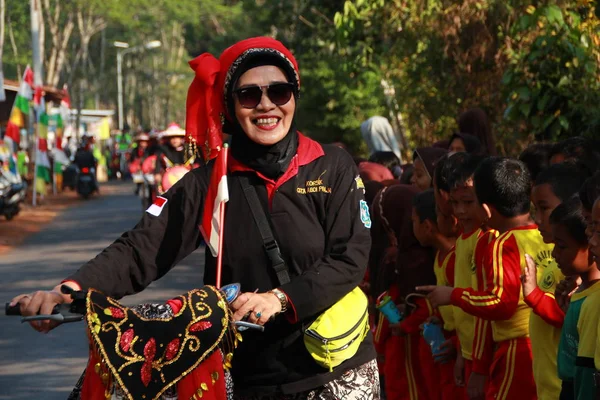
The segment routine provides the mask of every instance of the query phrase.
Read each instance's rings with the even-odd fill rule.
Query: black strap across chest
[[[272,267],[275,271],[280,285],[286,284],[290,282],[289,270],[284,260],[281,255],[280,249],[271,229],[268,217],[263,208],[258,197],[255,187],[250,184],[249,177],[245,175],[240,175],[239,180],[253,216],[254,220],[262,238],[264,247]]]

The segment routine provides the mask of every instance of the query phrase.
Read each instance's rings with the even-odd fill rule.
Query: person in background
[[[554,144],[550,152],[549,163],[554,164],[561,163],[567,161],[573,162],[581,164],[583,168],[587,169],[587,173],[590,175],[599,170],[600,164],[600,154],[596,149],[593,142],[587,138],[576,136],[561,141]]]
[[[444,149],[448,149],[450,145],[450,140],[446,139],[442,139],[437,141],[432,144],[432,147],[440,148]]]
[[[414,165],[411,163],[406,163],[408,164],[403,164],[401,167],[403,172],[400,178],[399,182],[402,184],[410,185],[414,174]]]
[[[390,151],[394,153],[402,163],[402,158],[397,140],[392,127],[388,120],[381,116],[373,116],[362,123],[360,128],[363,139],[364,139],[371,154],[378,151]]]
[[[421,246],[415,237],[412,228],[412,200],[418,192],[417,188],[411,185],[393,185],[380,190],[373,202],[373,223],[371,232],[374,245],[370,251],[369,263],[372,297],[377,298],[385,291],[402,310],[406,310],[405,304],[407,297],[415,292],[415,286],[435,282],[435,276],[433,272],[433,255],[431,251]],[[388,400],[406,400],[428,399],[427,379],[424,375],[431,372],[421,366],[419,353],[421,338],[418,326],[431,315],[431,309],[423,297],[417,297],[410,309],[410,316],[399,324],[392,326],[380,312],[375,336],[377,351],[385,359],[382,368],[385,378],[385,392]]]
[[[519,160],[525,163],[531,176],[532,182],[535,184],[538,174],[550,165],[550,155],[553,145],[552,143],[533,143],[526,148],[519,156]]]
[[[436,251],[433,268],[436,276],[436,285],[449,286],[454,286],[455,253],[454,248],[456,238],[444,236],[437,227],[437,220],[435,198],[432,188],[416,195],[413,201],[413,211],[412,215],[413,231],[420,244],[425,247],[433,247]],[[439,347],[442,351],[436,357],[436,365],[429,368],[433,376],[438,376],[440,389],[438,397],[443,400],[453,400],[465,398],[464,388],[456,385],[454,378],[454,369],[456,361],[456,336],[454,314],[451,306],[441,306],[439,310],[439,317],[432,318],[432,322],[442,326],[447,340]],[[433,358],[429,348],[429,358]]]
[[[424,147],[422,148],[418,148],[413,154],[413,159],[414,171],[410,182],[422,191],[426,190],[432,187],[432,178],[436,161],[438,160],[448,152],[443,149],[432,147]]]
[[[495,156],[497,153],[494,136],[493,135],[490,121],[486,113],[481,108],[473,108],[464,112],[459,116],[458,121],[459,132],[475,136],[481,144],[483,148],[483,154],[491,156]]]
[[[591,220],[591,224],[588,224],[588,228],[585,232],[588,237],[589,247],[590,252],[597,260],[600,259],[600,230],[596,228],[600,226],[600,201],[598,196],[593,205]],[[594,366],[596,371],[594,375],[595,379],[596,393],[597,393],[596,400],[599,398],[598,393],[600,389],[600,323],[599,323],[596,330],[591,332],[591,334],[596,336],[594,343],[595,345],[595,350],[593,358],[594,362]],[[596,305],[596,314],[600,305]],[[588,360],[587,364],[590,364]]]
[[[400,160],[393,152],[389,151],[377,151],[370,156],[368,161],[376,163],[383,165],[388,168],[394,177],[394,179],[399,179],[402,174],[402,169]]]
[[[163,145],[159,147],[158,154],[158,159],[161,161],[157,163],[158,172],[162,172],[169,167],[175,165],[182,165],[185,161],[185,130],[181,128],[177,124],[173,123],[164,131],[160,135]]]
[[[131,149],[129,161],[129,170],[132,176],[137,173],[140,173],[143,161],[147,155],[146,152],[147,152],[150,139],[149,135],[143,132],[142,132],[135,136],[135,142],[136,146]],[[136,182],[136,188],[134,192],[135,195],[138,195],[141,188],[144,182]]]
[[[383,165],[374,162],[364,161],[359,164],[358,168],[360,176],[364,182],[375,181],[382,182],[387,181],[394,180],[394,177],[392,173],[388,168]]]
[[[560,394],[560,400],[596,400],[596,389],[594,379],[593,359],[596,345],[596,334],[598,330],[598,310],[600,291],[600,272],[596,263],[596,259],[590,253],[590,246],[586,232],[586,224],[581,209],[580,199],[576,196],[559,205],[552,213],[550,219],[555,246],[552,253],[561,270],[565,276],[578,276],[581,280],[581,284],[571,298],[570,304],[564,320],[558,351],[558,374],[562,382],[562,388]]]
[[[83,136],[85,137],[82,140],[82,144],[75,154],[73,163],[79,168],[79,171],[82,171],[85,167],[94,172],[91,173],[93,181],[94,186],[96,191],[99,192],[98,185],[96,181],[96,175],[95,171],[97,166],[97,160],[93,154],[92,143],[93,143],[92,138]]]
[[[524,300],[531,307],[533,312],[530,319],[530,330],[533,358],[533,370],[539,400],[548,400],[557,398],[560,393],[560,381],[556,372],[557,355],[561,329],[564,321],[564,313],[555,297],[555,293],[558,283],[565,278],[554,259],[546,257],[546,261],[538,266],[533,263],[528,264],[522,280]],[[553,245],[552,228],[550,218],[553,211],[562,203],[567,201],[578,192],[586,177],[575,165],[569,163],[553,164],[539,173],[531,193],[531,199],[535,208],[534,219],[542,236],[544,243]]]
[[[450,187],[448,183],[448,178],[449,172],[452,168],[453,162],[449,163],[449,154],[446,154],[438,160],[434,169],[432,184],[436,203],[436,212],[438,228],[443,235],[449,237],[457,238],[460,234],[461,228],[456,217],[453,213],[452,206],[450,202]],[[457,159],[465,156],[456,156]]]
[[[474,136],[470,134],[458,133],[454,133],[451,138],[449,142],[448,151],[451,153],[461,152],[465,152],[471,154],[480,155],[484,154],[484,152],[480,141]]]
[[[483,260],[489,249],[489,244],[497,236],[497,232],[487,227],[485,211],[478,202],[473,183],[474,175],[477,168],[483,160],[482,156],[465,153],[458,153],[451,157],[446,169],[446,177],[450,190],[450,201],[453,212],[463,229],[463,234],[457,239],[456,248],[455,287],[471,288],[476,291],[484,288],[485,275],[484,271]],[[462,381],[466,386],[466,392],[469,398],[474,399],[484,398],[485,386],[489,378],[489,369],[492,361],[493,345],[491,326],[489,322],[479,316],[470,314],[467,310],[454,308],[456,319],[466,323],[459,328],[461,353],[456,373],[460,379],[460,359],[464,359],[464,375]],[[465,325],[472,321],[473,326]]]
[[[592,237],[592,212],[594,203],[596,199],[600,197],[600,171],[585,180],[579,191],[579,196],[582,203],[582,211],[587,223],[588,227],[588,237]]]

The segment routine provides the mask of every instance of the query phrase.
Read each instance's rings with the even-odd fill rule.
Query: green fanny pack
[[[304,341],[306,348],[318,364],[331,370],[356,354],[360,345],[368,333],[369,329],[368,316],[368,299],[361,289],[357,287],[320,315],[304,332]]]

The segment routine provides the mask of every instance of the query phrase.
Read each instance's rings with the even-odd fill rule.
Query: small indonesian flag
[[[161,213],[164,207],[168,201],[165,197],[158,196],[154,202],[146,211],[148,213],[154,216],[158,217]]]
[[[208,247],[214,257],[217,257],[219,245],[219,235],[221,234],[220,217],[220,207],[229,200],[229,196],[227,180],[227,163],[228,147],[222,147],[218,153],[213,166],[211,178],[205,202],[200,230]]]

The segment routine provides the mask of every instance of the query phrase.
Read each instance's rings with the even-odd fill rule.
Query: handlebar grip
[[[9,303],[5,303],[5,315],[8,316],[21,316],[20,306],[21,305],[17,304],[11,307]],[[52,314],[56,314],[60,313],[60,305],[56,305],[53,309]]]
[[[10,303],[6,303],[5,306],[5,315],[8,316],[19,316],[21,315],[20,306],[19,304],[15,304],[14,306],[10,306]]]

